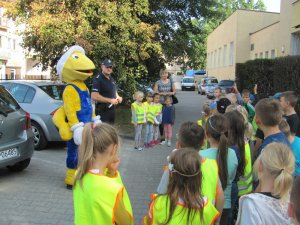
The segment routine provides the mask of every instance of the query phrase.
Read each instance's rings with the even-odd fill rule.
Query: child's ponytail
[[[266,147],[257,160],[255,167],[256,171],[258,171],[258,166],[261,161],[263,168],[266,172],[264,175],[264,171],[258,174],[259,179],[263,179],[262,175],[270,176],[274,179],[273,192],[273,196],[279,197],[283,201],[287,201],[289,193],[291,189],[293,181],[293,176],[295,163],[295,159],[293,154],[290,148],[286,144],[278,143],[272,143],[266,146]]]
[[[75,181],[74,183],[78,181],[80,181],[80,185],[82,185],[82,179],[88,169],[88,166],[92,163],[93,157],[94,140],[92,132],[92,123],[87,123],[89,124],[85,124],[84,129],[82,135],[82,144],[80,145],[78,155],[79,153],[78,160],[78,167],[76,172]]]
[[[82,136],[82,142],[79,148],[78,166],[75,179],[75,182],[80,181],[80,185],[82,186],[82,179],[87,172],[88,172],[89,168],[92,164],[96,154],[101,154],[105,153],[109,146],[113,144],[119,146],[119,137],[115,128],[107,123],[101,123],[96,125],[96,126],[92,123],[85,124]]]
[[[227,159],[228,155],[228,147],[227,132],[228,126],[226,118],[223,115],[219,114],[220,115],[215,115],[209,118],[207,122],[205,127],[207,136],[214,139],[215,141],[219,143],[218,146],[217,162],[219,167],[219,175],[223,189],[225,189],[227,185],[228,173]]]

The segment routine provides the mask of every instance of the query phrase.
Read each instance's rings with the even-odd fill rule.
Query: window
[[[218,67],[222,66],[221,65],[221,48],[219,48],[218,59]]]
[[[255,54],[255,59],[259,58],[258,57],[258,54],[256,52]]]
[[[271,52],[271,59],[274,59],[276,57],[275,53],[275,49],[272,49]]]
[[[254,49],[254,44],[251,44],[250,50],[253,51]]]
[[[211,54],[211,58],[210,61],[211,59],[210,68],[213,68],[213,52],[211,52],[210,56]]]
[[[214,55],[214,68],[216,68],[217,54],[217,50],[215,50]]]
[[[0,34],[0,47],[1,49],[3,44],[2,41],[2,36]]]
[[[16,50],[16,41],[17,40],[13,39],[13,44],[12,42],[13,47],[12,45],[13,50]]]
[[[32,102],[36,92],[34,88],[29,87],[29,88],[26,94],[24,99],[24,103],[30,103]]]
[[[19,109],[20,107],[15,100],[11,96],[5,88],[0,85],[0,111],[7,114],[8,113],[13,112]]]
[[[11,39],[9,37],[7,40],[7,48],[10,49],[11,49]]]
[[[14,80],[16,76],[16,70],[15,69],[11,69],[10,72],[10,78]]]
[[[26,95],[29,88],[28,86],[20,84],[14,84],[10,91],[10,92],[17,101],[17,102],[22,103],[24,102],[25,95]]]
[[[223,66],[226,66],[226,62],[227,50],[227,45],[224,45],[223,54]]]
[[[263,52],[260,52],[260,59],[264,58],[263,57]]]
[[[43,86],[39,86],[40,90],[41,89],[45,92],[52,98],[56,100],[62,100],[63,90],[64,92],[65,86],[66,85],[47,85]],[[185,80],[184,82],[186,83],[189,82]],[[186,78],[184,79],[188,79],[190,78]]]
[[[267,50],[265,53],[265,58],[268,59],[269,57],[269,52]]]
[[[229,65],[233,65],[233,61],[234,61],[233,57],[234,51],[234,44],[232,41],[230,44],[230,48],[229,61]]]
[[[210,53],[208,53],[207,56],[207,68],[210,68]]]

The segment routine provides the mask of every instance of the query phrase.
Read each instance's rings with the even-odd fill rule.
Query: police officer
[[[116,87],[116,82],[111,76],[113,65],[112,60],[106,58],[101,64],[101,71],[98,75],[93,78],[91,93],[91,98],[95,103],[95,109],[96,115],[100,115],[102,121],[107,123],[114,124],[115,120],[115,106],[120,103],[124,100],[118,95]]]

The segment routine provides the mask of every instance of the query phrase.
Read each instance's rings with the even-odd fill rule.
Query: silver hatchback
[[[32,130],[34,134],[34,145],[36,150],[40,150],[45,148],[50,141],[62,141],[60,137],[59,133],[52,121],[52,117],[56,110],[63,105],[62,97],[63,91],[65,87],[65,84],[49,81],[20,81],[4,81],[0,83],[10,92],[20,105],[26,112],[30,113]]]
[[[4,87],[0,85],[0,167],[6,167],[10,170],[15,171],[21,171],[28,167],[34,150],[34,137],[31,129],[30,122],[30,115],[22,109],[16,101],[8,92]]]

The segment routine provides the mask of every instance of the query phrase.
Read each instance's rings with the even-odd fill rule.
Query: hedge
[[[299,96],[300,90],[300,56],[288,56],[272,59],[261,59],[251,60],[244,63],[240,63],[236,64],[236,79],[237,85],[239,90],[248,89],[252,91],[255,84],[257,84],[258,99],[268,97],[273,95],[277,92],[290,91],[296,91]],[[299,115],[300,110],[300,106],[299,101],[296,108]]]

